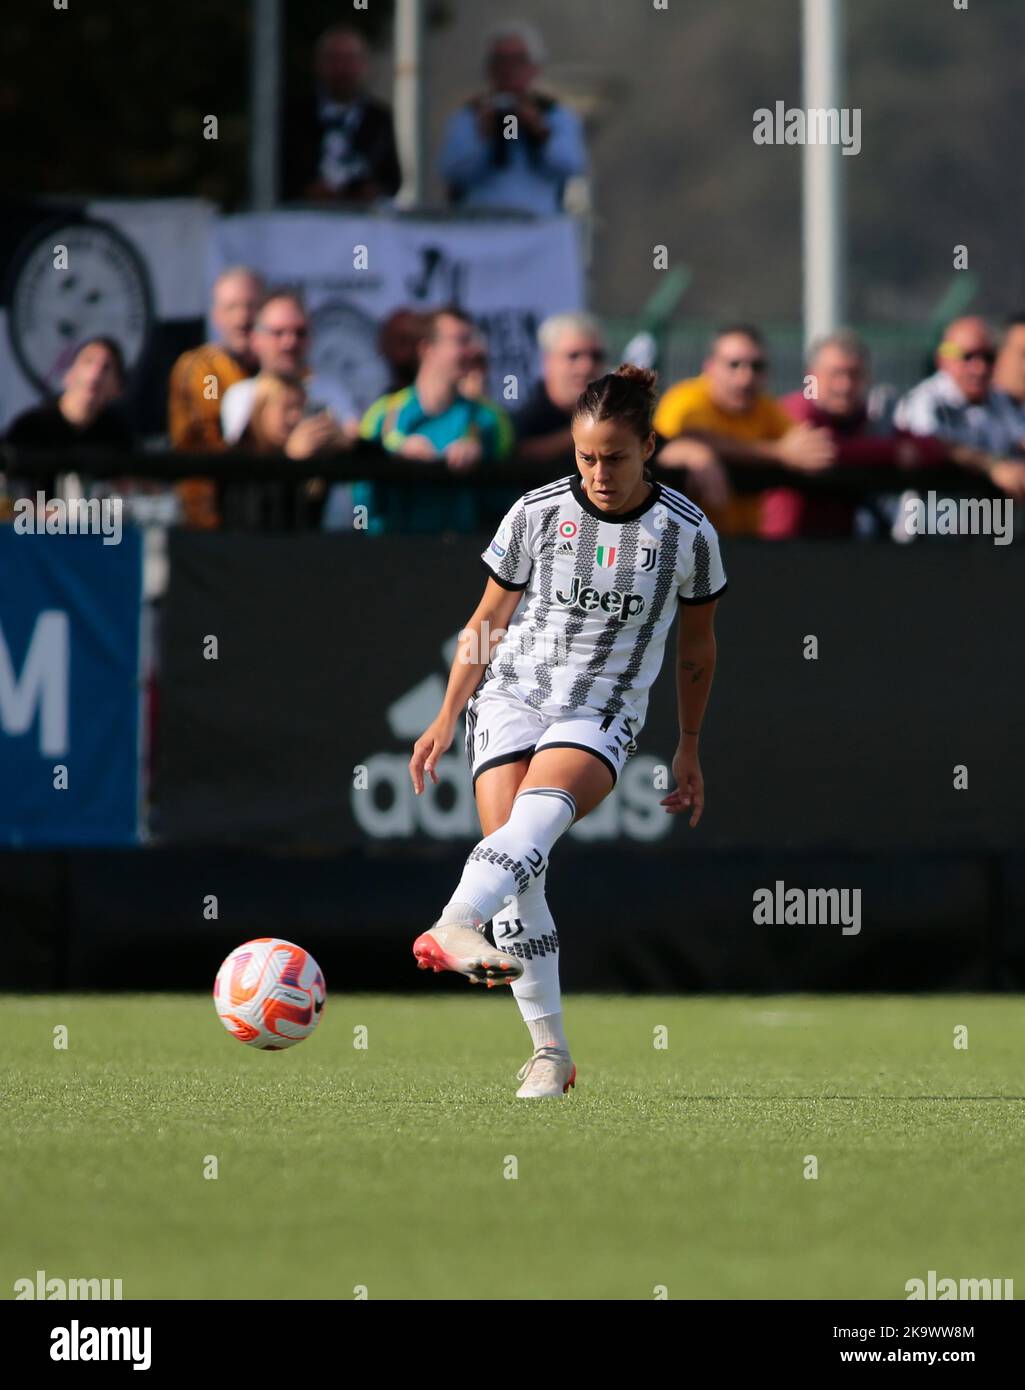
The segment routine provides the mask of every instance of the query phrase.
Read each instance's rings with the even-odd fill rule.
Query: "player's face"
[[[721,409],[736,413],[745,412],[753,406],[764,386],[767,369],[767,363],[762,350],[757,343],[743,334],[727,334],[719,340],[703,368],[709,381],[713,400]]]
[[[838,347],[828,346],[821,351],[810,369],[816,380],[818,393],[817,405],[830,415],[849,416],[861,409],[864,404],[868,381],[866,368],[859,357]]]
[[[212,308],[212,318],[221,339],[229,351],[239,356],[247,354],[250,349],[250,337],[253,328],[260,291],[258,285],[249,276],[235,276],[221,282],[215,289]]]
[[[577,464],[585,493],[599,509],[612,513],[630,510],[644,500],[649,491],[643,476],[644,463],[652,454],[655,444],[654,433],[644,442],[630,428],[615,420],[596,421],[590,418],[577,418],[572,427]]]

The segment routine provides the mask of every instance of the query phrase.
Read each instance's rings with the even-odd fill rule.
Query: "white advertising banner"
[[[286,284],[301,289],[313,320],[311,363],[319,375],[340,377],[362,410],[386,389],[385,367],[376,354],[376,333],[383,318],[400,306],[425,311],[453,301],[470,313],[487,337],[490,359],[490,393],[501,404],[516,408],[504,386],[507,377],[515,377],[520,401],[538,373],[537,327],[548,314],[581,309],[584,293],[580,240],[576,223],[564,217],[533,221],[419,219],[352,215],[335,212],[286,211],[223,217],[213,221],[207,283],[229,265],[252,265],[272,284]]]

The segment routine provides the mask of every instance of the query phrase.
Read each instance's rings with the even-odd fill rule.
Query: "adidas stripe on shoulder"
[[[566,477],[526,493],[521,500],[525,506],[533,503],[548,502],[564,494],[570,490],[570,478]]]
[[[663,484],[661,488],[661,494],[660,499],[674,515],[685,520],[695,527],[700,526],[706,519],[704,513],[682,493]]]

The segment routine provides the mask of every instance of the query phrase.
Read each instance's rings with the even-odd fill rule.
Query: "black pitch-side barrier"
[[[558,843],[548,892],[562,940],[567,989],[743,990],[1020,988],[1025,978],[1025,722],[1020,713],[1025,664],[1019,630],[1025,566],[1017,546],[930,537],[910,545],[724,542],[730,589],[718,607],[719,665],[702,748],[709,807],[697,832],[657,808],[676,737],[672,634],[639,747],[612,799]],[[0,988],[205,988],[226,950],[253,935],[280,934],[311,947],[336,989],[422,988],[409,945],[448,897],[478,833],[459,732],[438,789],[415,801],[404,770],[413,740],[437,710],[455,635],[474,607],[485,581],[478,557],[488,537],[372,537],[364,535],[219,535],[173,532],[161,624],[161,671],[150,845],[139,850],[0,853],[0,906],[7,948],[0,955]],[[860,890],[860,927],[755,922],[754,895],[775,887]],[[216,661],[203,653],[216,635]]]
[[[513,458],[481,466],[477,474],[454,473],[441,463],[410,461],[388,452],[375,443],[360,440],[353,449],[334,455],[321,454],[301,461],[284,456],[226,453],[213,454],[136,451],[115,455],[106,450],[76,449],[73,454],[44,449],[23,449],[0,444],[0,472],[21,478],[46,477],[70,471],[96,478],[125,477],[171,481],[199,476],[244,481],[291,481],[317,477],[330,481],[357,481],[369,478],[387,482],[428,482],[441,487],[462,487],[475,482],[529,489],[549,482],[567,473],[572,465],[540,465]],[[969,493],[974,496],[996,495],[985,476],[952,466],[898,469],[886,464],[834,467],[812,475],[772,465],[727,465],[731,485],[739,492],[754,492],[784,486],[814,495],[861,498],[881,493],[900,493],[907,487]],[[678,469],[656,469],[656,476],[678,487],[683,475]]]

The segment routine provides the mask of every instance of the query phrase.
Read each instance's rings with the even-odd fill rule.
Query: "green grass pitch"
[[[125,1298],[352,1298],[361,1286],[371,1299],[653,1299],[661,1286],[670,1298],[901,1298],[911,1277],[1011,1277],[1025,1295],[1025,1185],[1022,1181],[1025,1005],[1019,997],[568,998],[567,1024],[580,1077],[565,1100],[517,1101],[515,1073],[529,1053],[527,1034],[508,995],[424,997],[331,996],[318,1032],[294,1050],[269,1055],[241,1046],[222,1029],[208,998],[171,996],[4,997],[0,1002],[6,1048],[0,1119],[0,1297],[12,1298],[18,1277],[122,1278]],[[57,1024],[68,1027],[67,1051],[52,1046]],[[804,1177],[806,1155],[817,1157],[818,1179]],[[967,1050],[953,1047],[958,1025],[968,1028]],[[358,1026],[368,1029],[366,1051],[352,1046]],[[218,1160],[218,1178],[203,1177],[208,1155]],[[653,1047],[658,1026],[668,1028],[668,1047]]]

